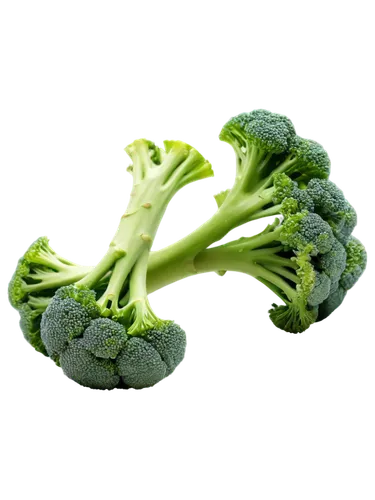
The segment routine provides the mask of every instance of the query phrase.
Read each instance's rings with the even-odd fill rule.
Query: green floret
[[[367,254],[365,248],[359,240],[352,236],[347,244],[345,248],[347,256],[346,262],[346,266],[341,276],[340,285],[344,290],[348,290],[352,288],[361,276],[366,268],[367,262]]]
[[[315,281],[314,286],[308,297],[308,304],[313,307],[317,306],[323,302],[330,294],[331,282],[330,278],[324,273],[322,273],[315,271]]]
[[[66,376],[81,385],[87,387],[94,389],[113,389],[120,383],[120,377],[118,376],[116,366],[113,361],[96,357],[87,350],[82,338],[77,339],[73,339],[62,353],[60,357],[60,364]]]
[[[161,358],[164,362],[166,366],[166,376],[170,375],[181,361],[183,360],[185,354],[186,344],[186,335],[179,325],[171,321],[167,321],[156,324],[153,329],[149,330],[145,333],[144,337],[158,352]]]
[[[330,251],[334,242],[334,237],[330,226],[317,214],[304,211],[287,218],[282,226],[281,237],[281,242],[299,251],[305,251],[307,247],[310,255],[324,254]]]
[[[330,215],[345,209],[347,202],[341,190],[332,182],[328,180],[315,178],[310,180],[306,188],[314,202],[314,203],[319,214],[326,215]]]
[[[346,251],[344,247],[338,240],[334,239],[332,247],[330,251],[320,256],[317,260],[316,264],[319,269],[325,273],[329,277],[332,282],[338,282],[346,266]]]
[[[279,171],[286,172],[288,175],[293,174],[297,174],[300,179],[322,178],[323,179],[328,178],[330,173],[330,160],[328,154],[320,144],[314,141],[295,136],[290,146],[288,156],[278,168]]]
[[[120,353],[116,359],[116,363],[118,372],[122,377],[124,384],[128,387],[139,389],[150,387],[161,381],[166,375],[167,368],[158,351],[149,343],[144,339],[140,337],[131,337],[126,343],[125,347]]]
[[[101,358],[108,358],[115,359],[119,352],[125,345],[127,338],[126,331],[124,326],[108,318],[99,318],[93,320],[83,334],[82,345],[90,352],[94,355]]]
[[[335,236],[344,246],[348,241],[351,234],[357,223],[357,216],[353,207],[349,204],[341,190],[331,181],[320,179],[311,179],[307,186],[307,190],[314,202],[316,212],[324,218],[331,226]]]
[[[67,347],[71,340],[82,335],[84,331],[89,325],[91,321],[99,316],[99,310],[96,304],[95,291],[83,289],[80,290],[72,285],[59,289],[43,314],[41,322],[41,337],[49,356],[53,358],[60,356]]]

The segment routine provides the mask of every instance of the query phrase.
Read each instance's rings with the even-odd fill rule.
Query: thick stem
[[[251,214],[258,211],[260,208],[269,202],[268,198],[272,198],[271,191],[256,193],[252,195],[244,194],[240,194],[238,185],[236,184],[228,194],[221,206],[212,217],[196,230],[184,238],[164,249],[151,253],[149,261],[149,274],[156,272],[159,274],[165,273],[166,275],[170,274],[172,268],[179,265],[182,261],[191,268],[191,274],[195,273],[193,262],[196,255],[224,237],[228,232],[246,222],[251,218]]]

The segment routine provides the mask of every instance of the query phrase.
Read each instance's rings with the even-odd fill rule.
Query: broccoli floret
[[[329,277],[324,273],[322,273],[315,271],[315,277],[314,286],[308,297],[307,303],[312,307],[317,306],[327,299],[330,293],[331,285],[331,281]]]
[[[125,347],[116,359],[116,363],[118,372],[122,377],[124,384],[128,387],[139,389],[150,387],[161,381],[166,375],[166,366],[157,350],[143,338],[137,337],[132,337],[126,343]]]
[[[72,340],[67,347],[62,353],[60,357],[60,364],[66,376],[83,386],[95,389],[113,389],[119,384],[120,380],[115,363],[111,360],[96,357],[87,350],[83,339],[79,338]]]
[[[355,284],[361,276],[366,268],[367,260],[367,254],[365,248],[359,240],[352,236],[347,244],[345,248],[347,256],[346,262],[346,266],[341,276],[340,282],[340,286],[345,290],[350,290]]]
[[[95,291],[83,289],[77,289],[75,286],[71,285],[59,289],[43,314],[41,322],[41,338],[46,348],[48,355],[53,358],[61,355],[68,345],[71,340],[82,335],[85,330],[89,325],[92,319],[99,317],[100,312],[96,302]]]
[[[351,234],[357,223],[357,216],[355,211],[346,199],[343,193],[333,182],[322,179],[311,179],[307,186],[307,191],[315,204],[315,211],[323,217],[331,226],[335,236],[344,246],[347,243]]]
[[[165,141],[165,151],[160,150],[154,143],[143,139],[134,142],[125,149],[133,161],[128,170],[133,175],[133,190],[129,204],[106,254],[96,267],[73,284],[58,289],[44,313],[41,322],[41,338],[50,357],[59,362],[67,375],[83,385],[100,388],[91,382],[91,373],[87,367],[89,361],[95,359],[94,373],[100,367],[111,366],[101,361],[115,359],[124,350],[128,352],[127,337],[146,335],[149,330],[153,332],[153,341],[158,351],[169,353],[170,359],[162,360],[168,375],[183,357],[177,355],[177,346],[181,344],[179,328],[167,328],[167,322],[159,332],[160,320],[152,310],[147,297],[146,280],[149,252],[163,213],[174,194],[186,184],[212,175],[211,165],[192,147],[179,141]],[[100,294],[96,292],[101,282],[110,273],[107,286]],[[81,377],[79,367],[83,358],[85,366]],[[108,388],[107,382],[99,384]],[[128,386],[132,386],[129,381],[124,381]],[[73,341],[74,350],[69,349]],[[85,347],[87,355],[82,352]],[[172,339],[174,333],[177,339]]]
[[[147,331],[144,337],[158,352],[166,366],[166,375],[170,375],[183,359],[185,354],[186,344],[186,335],[179,325],[171,321],[166,321],[157,324],[153,329]]]
[[[83,333],[82,345],[84,345],[86,349],[94,355],[101,358],[108,358],[115,359],[119,352],[125,345],[127,338],[125,327],[119,323],[111,320],[108,318],[99,318],[93,320]]]
[[[338,240],[334,239],[332,247],[329,252],[328,252],[318,257],[316,264],[319,269],[325,273],[329,277],[332,282],[337,282],[340,278],[346,266],[346,261],[347,257],[346,252],[344,247]]]

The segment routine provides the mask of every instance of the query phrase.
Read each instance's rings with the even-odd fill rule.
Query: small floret
[[[90,323],[92,319],[99,317],[99,309],[96,304],[96,300],[95,291],[83,289],[80,290],[72,285],[65,287],[61,287],[56,293],[53,299],[42,316],[41,325],[41,337],[49,356],[54,358],[60,356],[73,338],[81,336]]]
[[[166,366],[157,350],[143,338],[139,337],[131,337],[127,342],[124,348],[116,359],[116,363],[118,371],[125,385],[136,389],[140,389],[150,387],[161,381],[166,375]]]
[[[352,288],[361,276],[366,268],[367,262],[367,254],[364,246],[359,240],[352,236],[347,244],[345,248],[347,256],[346,262],[346,266],[341,276],[340,285],[344,290],[348,290]]]
[[[126,331],[123,325],[108,318],[99,318],[93,320],[83,334],[83,338],[82,343],[88,351],[98,357],[115,359],[119,352],[125,345],[127,338]]]
[[[330,251],[334,242],[334,237],[330,226],[317,214],[304,211],[287,218],[282,226],[281,237],[281,242],[286,245],[299,251],[304,252],[308,247],[308,254],[313,255],[323,254]]]
[[[61,366],[66,376],[81,385],[95,389],[113,389],[120,383],[120,378],[117,373],[116,365],[111,360],[96,357],[87,350],[82,338],[78,338],[72,340],[66,348],[61,354],[60,359]]]
[[[166,376],[170,375],[183,359],[185,354],[186,344],[186,335],[184,331],[181,327],[172,321],[159,322],[155,327],[148,331],[144,337],[158,352],[166,366]]]
[[[323,302],[330,294],[331,282],[330,278],[326,274],[315,271],[315,281],[314,286],[308,297],[308,304],[313,307],[317,306]]]

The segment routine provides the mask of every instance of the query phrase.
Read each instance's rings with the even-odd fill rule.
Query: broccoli
[[[133,188],[127,210],[122,217],[117,231],[105,255],[95,267],[77,266],[57,255],[51,248],[46,238],[39,238],[20,260],[9,287],[9,301],[19,311],[21,328],[25,337],[36,349],[52,358],[69,378],[87,387],[101,389],[150,387],[171,374],[184,357],[186,342],[185,332],[172,321],[160,319],[150,307],[148,294],[178,280],[204,272],[214,271],[222,277],[227,271],[242,272],[254,277],[276,294],[283,304],[273,305],[269,312],[272,322],[279,328],[292,333],[301,333],[315,322],[323,320],[337,308],[364,271],[366,264],[366,252],[362,244],[351,235],[358,219],[356,213],[339,188],[329,180],[330,161],[327,153],[319,143],[298,136],[292,123],[287,117],[264,110],[257,110],[231,118],[222,129],[219,138],[232,146],[236,157],[236,174],[233,186],[215,196],[217,209],[213,216],[195,231],[162,250],[151,252],[152,243],[167,205],[176,192],[187,184],[213,175],[211,165],[192,147],[178,141],[165,141],[164,151],[145,139],[135,141],[125,149],[133,162],[127,170],[133,175]],[[246,223],[270,216],[279,217],[260,234],[212,247],[233,229]]]
[[[212,162],[202,152],[186,141],[170,138],[164,139],[161,147],[149,138],[137,137],[127,145],[126,152],[130,160],[128,170],[132,178],[132,182],[127,209],[120,219],[117,230],[111,240],[110,249],[98,263],[83,278],[57,290],[43,314],[40,325],[41,337],[50,358],[61,366],[62,371],[75,382],[91,389],[112,390],[123,385],[132,389],[150,389],[176,371],[187,355],[188,337],[186,330],[176,321],[162,318],[156,314],[147,295],[146,280],[148,257],[163,217],[172,199],[185,185],[212,177],[215,173]],[[108,285],[97,294],[98,286],[109,272]]]
[[[340,285],[347,291],[351,289],[362,275],[366,267],[367,263],[367,254],[365,248],[361,242],[357,239],[355,237],[351,236],[345,248],[347,256],[346,266],[341,276],[340,281]]]
[[[316,178],[323,179],[328,178],[330,171],[330,161],[328,155],[322,146],[315,142],[297,136],[293,125],[287,117],[262,110],[256,110],[249,113],[243,113],[229,120],[223,127],[219,137],[233,147],[236,157],[236,175],[233,187],[216,195],[218,209],[213,216],[194,232],[165,249],[154,253],[149,262],[150,273],[157,269],[160,274],[162,267],[167,276],[172,264],[184,260],[192,262],[198,253],[224,237],[230,230],[247,222],[272,215],[283,215],[288,209],[297,212],[303,209],[313,212],[313,201],[309,194],[303,192],[309,180]],[[292,207],[290,202],[285,200],[294,199]]]

